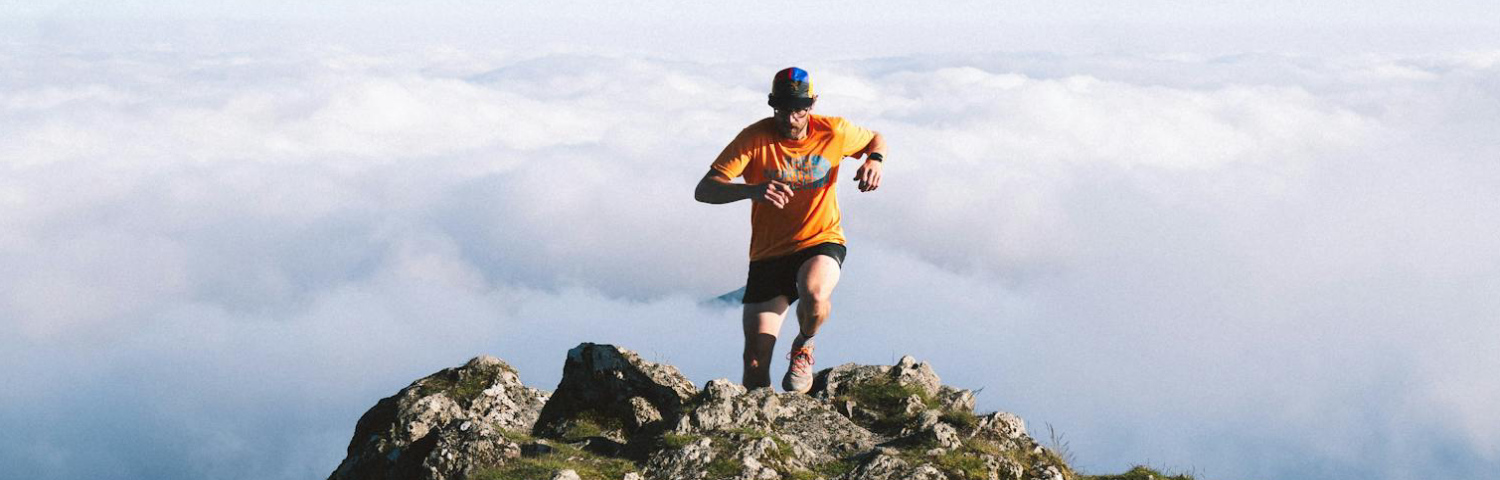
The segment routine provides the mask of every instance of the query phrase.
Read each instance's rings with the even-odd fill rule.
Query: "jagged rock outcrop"
[[[521,386],[512,369],[491,357],[479,357],[460,368],[443,370],[380,402],[360,420],[347,458],[331,478],[509,479],[650,480],[903,480],[907,479],[1066,480],[1074,476],[1068,465],[1029,436],[1021,419],[1005,412],[975,415],[973,392],[944,385],[931,366],[906,356],[891,366],[847,364],[818,372],[810,395],[779,394],[769,389],[748,390],[727,380],[712,380],[700,391],[673,367],[645,361],[633,352],[613,346],[584,343],[568,352],[562,381],[552,395]]]
[[[653,438],[676,422],[684,407],[698,392],[694,384],[673,367],[644,361],[636,353],[609,345],[585,343],[568,351],[562,380],[541,414],[532,432],[538,437],[556,439],[584,436],[589,443],[589,450],[611,455],[627,453],[626,446],[637,446],[627,452],[633,456],[642,457],[646,453],[639,438]]]
[[[782,472],[809,471],[816,466],[830,464],[873,447],[877,437],[828,407],[826,403],[804,395],[778,394],[767,388],[747,392],[745,388],[725,380],[710,381],[687,415],[682,416],[674,429],[663,435],[665,447],[654,451],[644,467],[647,478],[697,479],[716,478],[781,478]]]
[[[504,436],[507,431],[528,430],[535,422],[548,399],[548,393],[524,386],[514,368],[494,357],[482,356],[471,360],[461,367],[446,369],[416,381],[393,396],[381,400],[360,418],[348,448],[348,455],[331,476],[330,480],[420,479],[425,480],[462,479],[476,469],[503,465],[506,459],[521,456],[521,444]]]

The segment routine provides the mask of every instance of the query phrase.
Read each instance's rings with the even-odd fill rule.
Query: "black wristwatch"
[[[867,155],[867,159],[877,161],[883,162],[883,154],[876,152],[872,152]]]

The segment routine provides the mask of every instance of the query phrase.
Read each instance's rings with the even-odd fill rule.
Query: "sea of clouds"
[[[743,285],[749,205],[712,206],[692,202],[692,187],[738,129],[766,115],[766,80],[783,65],[730,63],[656,55],[438,48],[372,52],[315,46],[239,50],[139,44],[81,48],[9,44],[0,50],[0,412],[0,470],[16,478],[321,479],[338,464],[360,413],[415,378],[486,353],[518,366],[526,383],[549,390],[558,381],[566,349],[585,341],[615,343],[679,367],[696,382],[739,376],[737,307],[705,301]],[[1015,411],[1044,439],[1051,424],[1084,471],[1109,474],[1139,462],[1219,478],[1474,478],[1500,470],[1500,296],[1500,136],[1500,52],[1418,56],[952,54],[808,63],[822,97],[817,110],[883,132],[890,144],[884,185],[861,194],[846,177],[840,188],[851,253],[819,348],[819,365],[892,362],[904,353],[932,362],[947,384],[979,390],[980,409]]]

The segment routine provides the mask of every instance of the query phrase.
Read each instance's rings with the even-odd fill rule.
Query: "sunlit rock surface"
[[[1030,437],[1021,418],[1002,412],[976,415],[974,393],[942,384],[932,365],[907,357],[890,366],[847,364],[818,372],[813,390],[807,395],[779,393],[767,388],[750,391],[728,380],[710,380],[701,391],[674,367],[646,361],[632,351],[610,345],[584,343],[566,353],[563,378],[551,394],[523,386],[513,368],[493,357],[477,357],[463,366],[435,373],[380,401],[359,420],[347,456],[329,479],[419,479],[742,480],[882,480],[915,479],[1055,480],[1075,478],[1073,471],[1055,454]]]

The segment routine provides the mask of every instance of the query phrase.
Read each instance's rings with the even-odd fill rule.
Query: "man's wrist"
[[[878,152],[872,152],[867,155],[867,160],[871,160],[876,161],[883,162],[884,157],[882,153]]]

